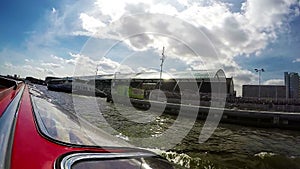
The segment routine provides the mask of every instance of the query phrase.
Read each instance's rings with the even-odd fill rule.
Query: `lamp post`
[[[259,69],[255,68],[254,70],[258,73],[258,82],[259,88],[258,97],[260,100],[260,90],[261,76],[261,72],[265,72],[265,70],[263,68]]]

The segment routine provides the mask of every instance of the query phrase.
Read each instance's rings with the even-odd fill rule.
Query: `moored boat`
[[[60,79],[53,79],[48,82],[47,81],[47,86],[48,90],[59,91],[70,93],[72,92],[72,79],[66,78],[62,78]]]
[[[90,84],[90,81],[83,80],[70,78],[63,78],[59,79],[54,79],[50,80],[47,82],[47,86],[48,90],[58,91],[76,94],[92,96],[103,97],[107,97],[107,94],[104,92],[100,90],[95,87],[95,84]]]

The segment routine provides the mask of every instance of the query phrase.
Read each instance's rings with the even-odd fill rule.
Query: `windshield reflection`
[[[98,146],[104,146],[111,147],[109,146],[126,147],[130,147],[130,145],[122,140],[112,136],[103,131],[98,128],[96,128],[84,120],[72,113],[59,108],[59,107],[49,102],[45,99],[40,98],[32,95],[31,97],[32,99],[34,110],[39,128],[44,135],[53,139],[57,141],[66,143],[79,145]]]

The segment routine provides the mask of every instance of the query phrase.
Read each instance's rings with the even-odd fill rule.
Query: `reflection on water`
[[[300,132],[274,129],[267,129],[255,128],[226,124],[220,124],[211,137],[205,143],[199,144],[198,141],[200,132],[204,123],[203,121],[197,121],[194,125],[192,129],[184,139],[172,149],[164,152],[156,147],[164,146],[157,142],[150,142],[142,143],[136,146],[142,146],[158,152],[171,161],[177,164],[179,168],[241,168],[282,169],[286,168],[291,169],[295,168],[300,168]],[[72,96],[80,98],[82,102],[82,111],[76,113],[80,115],[94,125],[102,129],[111,126],[115,130],[111,132],[116,136],[125,140],[136,143],[134,138],[143,137],[157,137],[169,128],[177,118],[166,114],[159,116],[149,123],[138,124],[128,120],[121,115],[116,109],[112,103],[107,103],[105,99],[97,98],[98,106],[90,105],[88,101],[90,97],[84,96]],[[35,86],[42,96],[45,97],[53,103],[59,105],[63,108],[75,113],[73,106],[72,97],[70,94],[49,91],[43,86]],[[174,131],[172,136],[169,136],[169,142],[172,142],[172,138],[186,131],[185,129]],[[124,107],[123,111],[127,111],[128,115],[138,113],[138,109],[134,112],[128,108]],[[100,108],[104,118],[99,118],[99,112],[96,108]]]

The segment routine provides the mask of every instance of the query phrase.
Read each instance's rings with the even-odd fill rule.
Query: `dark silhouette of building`
[[[36,84],[45,85],[46,85],[45,81],[43,81],[43,80],[32,77],[27,77],[26,76],[25,81]]]
[[[49,76],[45,78],[45,82],[46,84],[50,81],[54,79],[63,79],[59,77],[55,77]]]
[[[292,72],[288,73],[290,72],[284,72],[285,81],[286,91],[286,99],[299,99],[300,91],[299,77],[298,73]]]
[[[243,85],[242,90],[242,94],[243,98],[255,98],[268,99],[272,100],[285,99],[286,97],[286,87],[283,85]],[[260,95],[259,93],[260,91]]]

